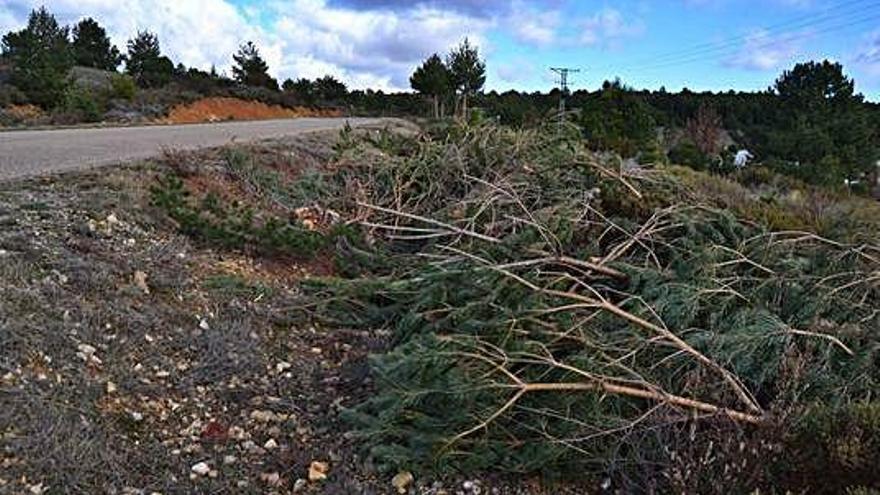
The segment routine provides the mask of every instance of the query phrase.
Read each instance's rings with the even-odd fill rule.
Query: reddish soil
[[[192,103],[174,107],[162,121],[162,123],[175,124],[211,122],[234,120],[259,120],[304,117],[335,117],[340,116],[340,111],[333,109],[313,109],[301,107],[291,109],[276,105],[270,105],[260,102],[227,97],[212,97],[199,100]]]

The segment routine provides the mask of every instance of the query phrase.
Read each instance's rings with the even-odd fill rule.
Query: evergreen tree
[[[786,160],[797,161],[812,169],[808,173],[823,182],[841,183],[844,178],[856,176],[871,169],[878,156],[878,149],[863,95],[855,93],[854,81],[846,76],[841,65],[827,61],[797,64],[792,70],[786,72],[777,80],[773,89],[779,98],[780,111],[776,114],[779,121],[773,131],[770,150],[774,155]]]
[[[478,93],[485,84],[486,76],[486,66],[484,61],[480,59],[478,49],[470,44],[466,37],[463,42],[450,53],[447,58],[447,65],[450,71],[453,84],[460,96],[462,117],[468,118],[468,98]]]
[[[87,18],[80,21],[72,30],[73,37],[72,46],[73,57],[77,65],[95,68],[110,71],[115,71],[122,61],[122,57],[117,47],[112,44],[105,30],[98,22],[91,18]]]
[[[278,90],[278,82],[268,74],[268,66],[261,56],[257,47],[253,42],[249,41],[240,46],[238,52],[232,56],[235,64],[232,68],[234,79],[240,84],[248,86],[263,87],[274,90]]]
[[[62,102],[69,83],[68,75],[73,63],[68,36],[68,28],[60,26],[55,18],[44,6],[30,13],[27,27],[21,31],[7,33],[2,40],[2,56],[10,61],[13,67],[11,82],[23,92],[32,103],[48,108],[56,106]]]
[[[128,54],[126,62],[126,72],[132,76],[139,86],[147,88],[160,87],[170,82],[175,67],[169,58],[161,55],[161,51],[158,38],[155,34],[148,31],[138,32],[136,37],[128,41]]]
[[[300,78],[295,81],[289,78],[284,81],[282,87],[283,91],[294,94],[297,100],[306,104],[313,104],[315,100],[315,94],[313,82],[305,78]]]
[[[440,106],[440,99],[451,91],[451,75],[449,70],[437,54],[433,54],[419,67],[415,71],[410,78],[411,87],[418,92],[431,97],[433,104],[433,115],[435,119],[441,117]]]
[[[581,109],[580,122],[589,146],[596,150],[613,150],[625,157],[633,157],[654,139],[655,122],[651,114],[651,109],[642,98],[619,81],[605,81],[602,91],[591,97]]]
[[[346,85],[331,75],[326,75],[321,78],[316,79],[312,85],[312,90],[317,98],[325,102],[337,102],[343,99],[347,96],[348,92]]]

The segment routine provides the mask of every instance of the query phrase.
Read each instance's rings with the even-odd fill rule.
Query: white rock
[[[87,357],[92,355],[96,352],[96,348],[95,347],[88,344],[78,344],[77,348],[83,355],[87,356]]]
[[[108,381],[106,384],[106,393],[108,394],[112,394],[116,392],[117,390],[117,386],[112,381]]]
[[[230,455],[225,455],[223,461],[224,465],[230,465],[235,464],[238,460],[236,456]]]
[[[201,328],[203,330],[209,330],[210,328],[208,323],[206,319],[202,318],[199,323],[199,328]]]
[[[205,462],[200,462],[195,464],[191,468],[192,472],[201,476],[204,476],[209,474],[211,470],[210,466]]]
[[[263,447],[268,450],[276,449],[278,446],[277,442],[273,439],[268,439],[270,440],[266,441]]]

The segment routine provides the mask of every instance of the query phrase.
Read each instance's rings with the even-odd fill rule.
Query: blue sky
[[[65,23],[91,15],[107,26],[115,43],[121,45],[139,29],[150,29],[158,33],[165,53],[190,66],[228,68],[232,53],[241,41],[255,40],[277,77],[317,77],[329,72],[356,88],[406,89],[408,75],[422,59],[434,52],[443,53],[466,36],[479,46],[488,64],[487,89],[549,90],[555,81],[548,67],[559,65],[581,68],[571,87],[593,89],[606,79],[619,77],[632,87],[677,90],[685,86],[693,90],[760,89],[767,87],[782,71],[798,61],[827,58],[842,62],[863,93],[873,100],[880,100],[880,0],[626,0],[622,1],[562,0],[156,0],[0,0],[0,31],[21,28],[30,9],[43,3]]]

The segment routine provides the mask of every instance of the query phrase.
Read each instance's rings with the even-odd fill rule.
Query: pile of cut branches
[[[587,150],[575,128],[514,130],[491,125],[451,126],[407,138],[384,132],[343,132],[331,163],[288,180],[263,182],[257,190],[288,208],[338,212],[348,235],[325,238],[336,258],[337,276],[303,281],[303,304],[292,310],[327,327],[389,331],[391,348],[371,361],[377,389],[370,399],[349,409],[348,416],[376,464],[384,468],[490,470],[583,477],[627,491],[742,492],[767,487],[798,491],[819,486],[831,491],[880,484],[874,465],[880,454],[880,363],[880,249],[870,244],[852,245],[805,231],[772,232],[762,220],[781,216],[769,208],[725,210],[706,191],[715,177],[700,177],[701,189],[667,169],[630,169]],[[253,166],[247,177],[263,177]]]
[[[377,460],[390,466],[431,465],[595,475],[644,489],[652,482],[695,486],[701,476],[710,485],[724,475],[732,480],[726,487],[748,488],[769,478],[769,453],[786,443],[787,434],[813,406],[843,409],[872,398],[880,380],[880,290],[880,250],[872,246],[850,246],[806,232],[769,232],[754,222],[711,207],[711,200],[688,192],[661,170],[625,171],[585,150],[575,135],[540,129],[519,131],[490,126],[451,129],[398,154],[380,153],[367,160],[357,144],[342,154],[340,173],[353,192],[344,208],[367,232],[377,256],[395,257],[399,270],[342,281],[316,281],[312,287],[313,316],[344,325],[392,329],[394,347],[373,361],[379,393],[349,413]],[[704,459],[684,459],[695,444],[724,443],[736,438],[739,451],[700,467]],[[745,442],[768,430],[781,434],[774,445],[767,441]]]

